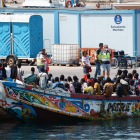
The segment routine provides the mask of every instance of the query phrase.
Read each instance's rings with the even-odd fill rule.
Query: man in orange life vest
[[[49,57],[48,59],[47,57],[47,53],[45,51],[44,58],[45,62],[44,63],[44,69],[47,74],[49,70],[48,64],[50,63]]]

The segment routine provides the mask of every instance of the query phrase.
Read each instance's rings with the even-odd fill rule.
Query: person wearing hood
[[[108,50],[108,45],[106,45],[105,44],[104,49],[102,52],[102,66],[103,74],[102,74],[104,77],[105,79],[105,70],[107,70],[107,77],[110,77],[110,64],[111,58],[111,54]]]

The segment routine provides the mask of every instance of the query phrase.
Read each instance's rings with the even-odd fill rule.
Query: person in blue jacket
[[[65,90],[65,88],[62,82],[59,81],[59,77],[55,77],[55,82],[53,86],[52,85],[52,89],[55,89],[56,87],[63,88],[61,89]]]

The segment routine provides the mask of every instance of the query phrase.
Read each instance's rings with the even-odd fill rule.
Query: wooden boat
[[[84,120],[111,119],[125,117],[129,117],[140,116],[140,97],[138,96],[117,97],[113,96],[109,97],[108,98],[104,96],[77,94],[71,94],[59,88],[53,89],[48,89],[44,90],[38,89],[32,86],[4,81],[0,81],[0,105],[4,110],[5,111],[12,116],[22,121],[27,122],[46,122],[65,121]]]

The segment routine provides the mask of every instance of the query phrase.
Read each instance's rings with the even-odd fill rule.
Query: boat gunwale
[[[109,100],[107,101],[111,100],[110,101],[114,100],[123,101],[131,101],[131,102],[135,101],[140,100],[140,96],[126,96],[122,97],[114,96],[107,97],[103,95],[91,95],[76,93],[71,93],[70,96],[60,95],[55,95],[47,93],[37,91],[33,90],[30,90],[23,88],[9,85],[8,83],[8,85],[2,84],[6,87],[11,87],[9,88],[14,87],[12,88],[23,90],[28,92],[32,92],[36,94],[47,95],[52,96],[59,97],[63,98],[62,97],[66,98],[75,99],[81,98],[80,99],[82,98],[82,100],[88,100],[86,99],[95,100]],[[8,82],[3,82],[6,83]]]

